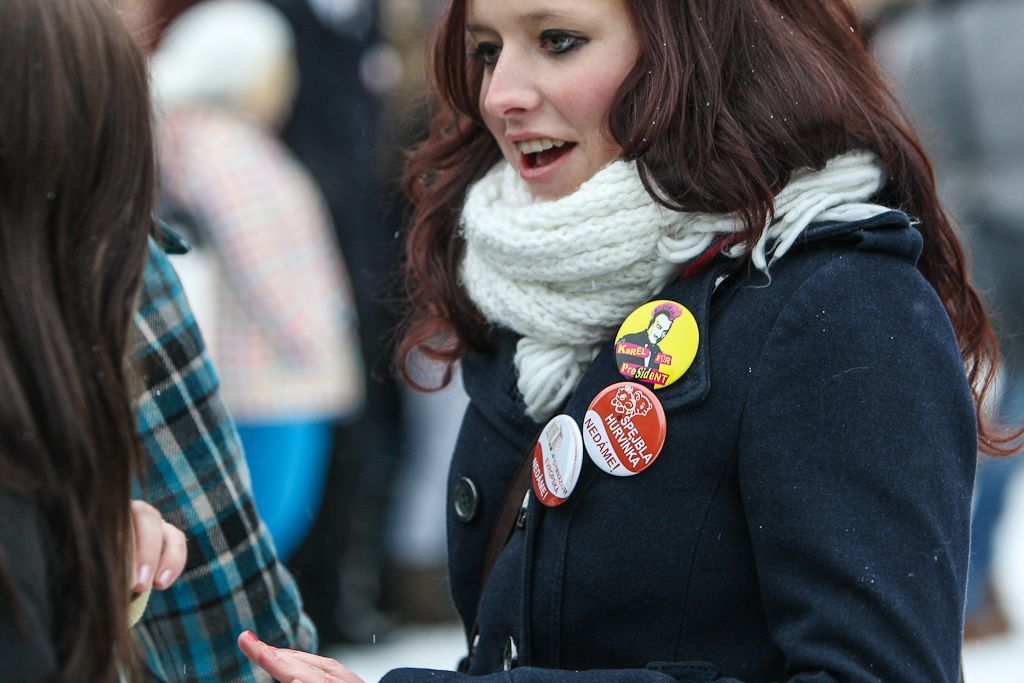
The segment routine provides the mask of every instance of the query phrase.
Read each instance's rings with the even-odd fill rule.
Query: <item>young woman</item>
[[[133,646],[129,630],[129,601],[133,594],[169,586],[181,571],[185,560],[184,536],[163,522],[154,507],[130,500],[132,474],[138,471],[138,449],[124,366],[129,325],[145,259],[155,183],[145,65],[120,19],[106,0],[5,0],[0,5],[0,82],[0,271],[0,577],[0,679],[23,681],[114,681],[120,675],[134,681]]]
[[[957,681],[975,448],[1005,452],[1007,440],[986,423],[981,409],[997,359],[996,345],[977,295],[965,277],[962,250],[936,197],[928,160],[894,109],[843,0],[454,1],[441,27],[434,64],[441,101],[430,137],[408,160],[408,190],[417,208],[408,237],[409,317],[399,358],[425,350],[444,362],[461,361],[471,400],[450,470],[449,558],[452,593],[472,646],[459,674],[398,669],[387,681],[454,680],[466,675],[497,681]],[[351,673],[322,659],[267,648],[246,634],[241,646],[281,680],[353,679]]]

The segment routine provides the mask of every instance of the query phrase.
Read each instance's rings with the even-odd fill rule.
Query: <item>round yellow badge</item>
[[[616,336],[615,347],[616,360],[619,372],[628,379],[643,383],[654,389],[664,388],[679,379],[690,367],[696,355],[699,339],[698,325],[692,314],[685,306],[671,300],[656,300],[640,306],[625,319]]]

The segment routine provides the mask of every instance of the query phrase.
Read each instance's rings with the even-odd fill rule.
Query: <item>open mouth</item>
[[[518,146],[524,158],[524,167],[532,169],[541,168],[553,163],[570,152],[575,143],[545,138],[521,142]]]

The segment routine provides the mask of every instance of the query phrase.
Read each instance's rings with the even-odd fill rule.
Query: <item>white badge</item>
[[[534,446],[532,468],[532,475],[534,491],[541,503],[550,507],[560,505],[568,499],[578,482],[582,464],[583,444],[581,431],[573,419],[567,415],[561,414],[551,419],[543,429]]]

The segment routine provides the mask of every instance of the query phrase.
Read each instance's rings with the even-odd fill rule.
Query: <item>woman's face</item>
[[[568,195],[608,163],[618,158],[622,150],[606,131],[607,116],[614,95],[638,58],[639,44],[624,0],[467,0],[467,33],[471,53],[485,65],[480,94],[480,108],[485,122],[509,163],[520,172],[535,199],[550,200]]]

